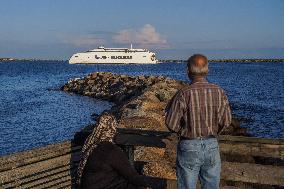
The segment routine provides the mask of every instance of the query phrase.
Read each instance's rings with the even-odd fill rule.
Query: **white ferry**
[[[132,48],[132,44],[130,48],[106,48],[102,46],[101,46],[96,49],[95,49],[80,53],[73,54],[69,61],[69,64],[154,64],[158,63],[155,53],[148,51],[150,50],[144,49],[136,49]]]

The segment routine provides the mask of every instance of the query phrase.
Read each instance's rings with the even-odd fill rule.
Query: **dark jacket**
[[[122,150],[117,146],[109,142],[101,142],[94,150],[89,157],[83,173],[81,188],[91,189],[137,189],[142,187],[146,185],[146,181],[144,176],[139,175],[133,167],[130,164],[126,156]]]

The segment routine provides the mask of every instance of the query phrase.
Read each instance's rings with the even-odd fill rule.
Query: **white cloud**
[[[169,46],[165,36],[162,35],[156,31],[155,27],[149,24],[145,24],[142,28],[136,29],[125,29],[118,32],[107,32],[108,36],[103,36],[97,37],[97,35],[93,33],[89,34],[78,35],[68,34],[62,34],[58,35],[58,37],[62,43],[75,47],[90,48],[94,48],[101,45],[110,46],[108,47],[134,44],[134,48],[150,48],[167,49]]]
[[[151,24],[147,24],[142,27],[143,28],[137,29],[127,29],[119,31],[118,33],[113,36],[113,42],[119,44],[134,44],[142,48],[168,48],[168,46],[169,46],[165,37],[157,32],[154,26],[150,25]]]

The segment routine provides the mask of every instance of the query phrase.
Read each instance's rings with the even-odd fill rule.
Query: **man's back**
[[[178,132],[182,136],[188,138],[194,138],[208,136],[212,135],[216,136],[221,129],[225,126],[229,125],[231,121],[231,113],[228,101],[226,96],[223,90],[218,86],[210,83],[205,80],[201,81],[195,82],[181,89],[176,95],[169,106],[169,110],[167,115],[166,124],[169,129]]]

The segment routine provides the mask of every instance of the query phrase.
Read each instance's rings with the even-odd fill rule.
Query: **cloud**
[[[102,45],[106,43],[105,39],[96,37],[92,35],[86,35],[84,36],[70,37],[66,37],[66,35],[62,41],[63,43],[78,47],[92,47]]]
[[[107,31],[101,30],[90,31],[84,34],[77,35],[71,34],[62,34],[58,35],[58,37],[62,43],[70,46],[84,48],[93,48],[100,45],[105,45],[110,47],[114,46],[118,46],[134,44],[138,48],[149,48],[164,49],[168,49],[169,46],[166,37],[157,32],[155,28],[149,24],[145,24],[142,28],[136,29],[125,29],[118,32]]]
[[[127,29],[119,31],[117,34],[113,35],[113,42],[117,44],[134,44],[139,47],[146,48],[160,48],[165,49],[163,48],[168,48],[168,43],[165,37],[157,32],[154,26],[150,25],[151,24],[147,24],[142,27],[142,28],[135,30],[137,29]]]

